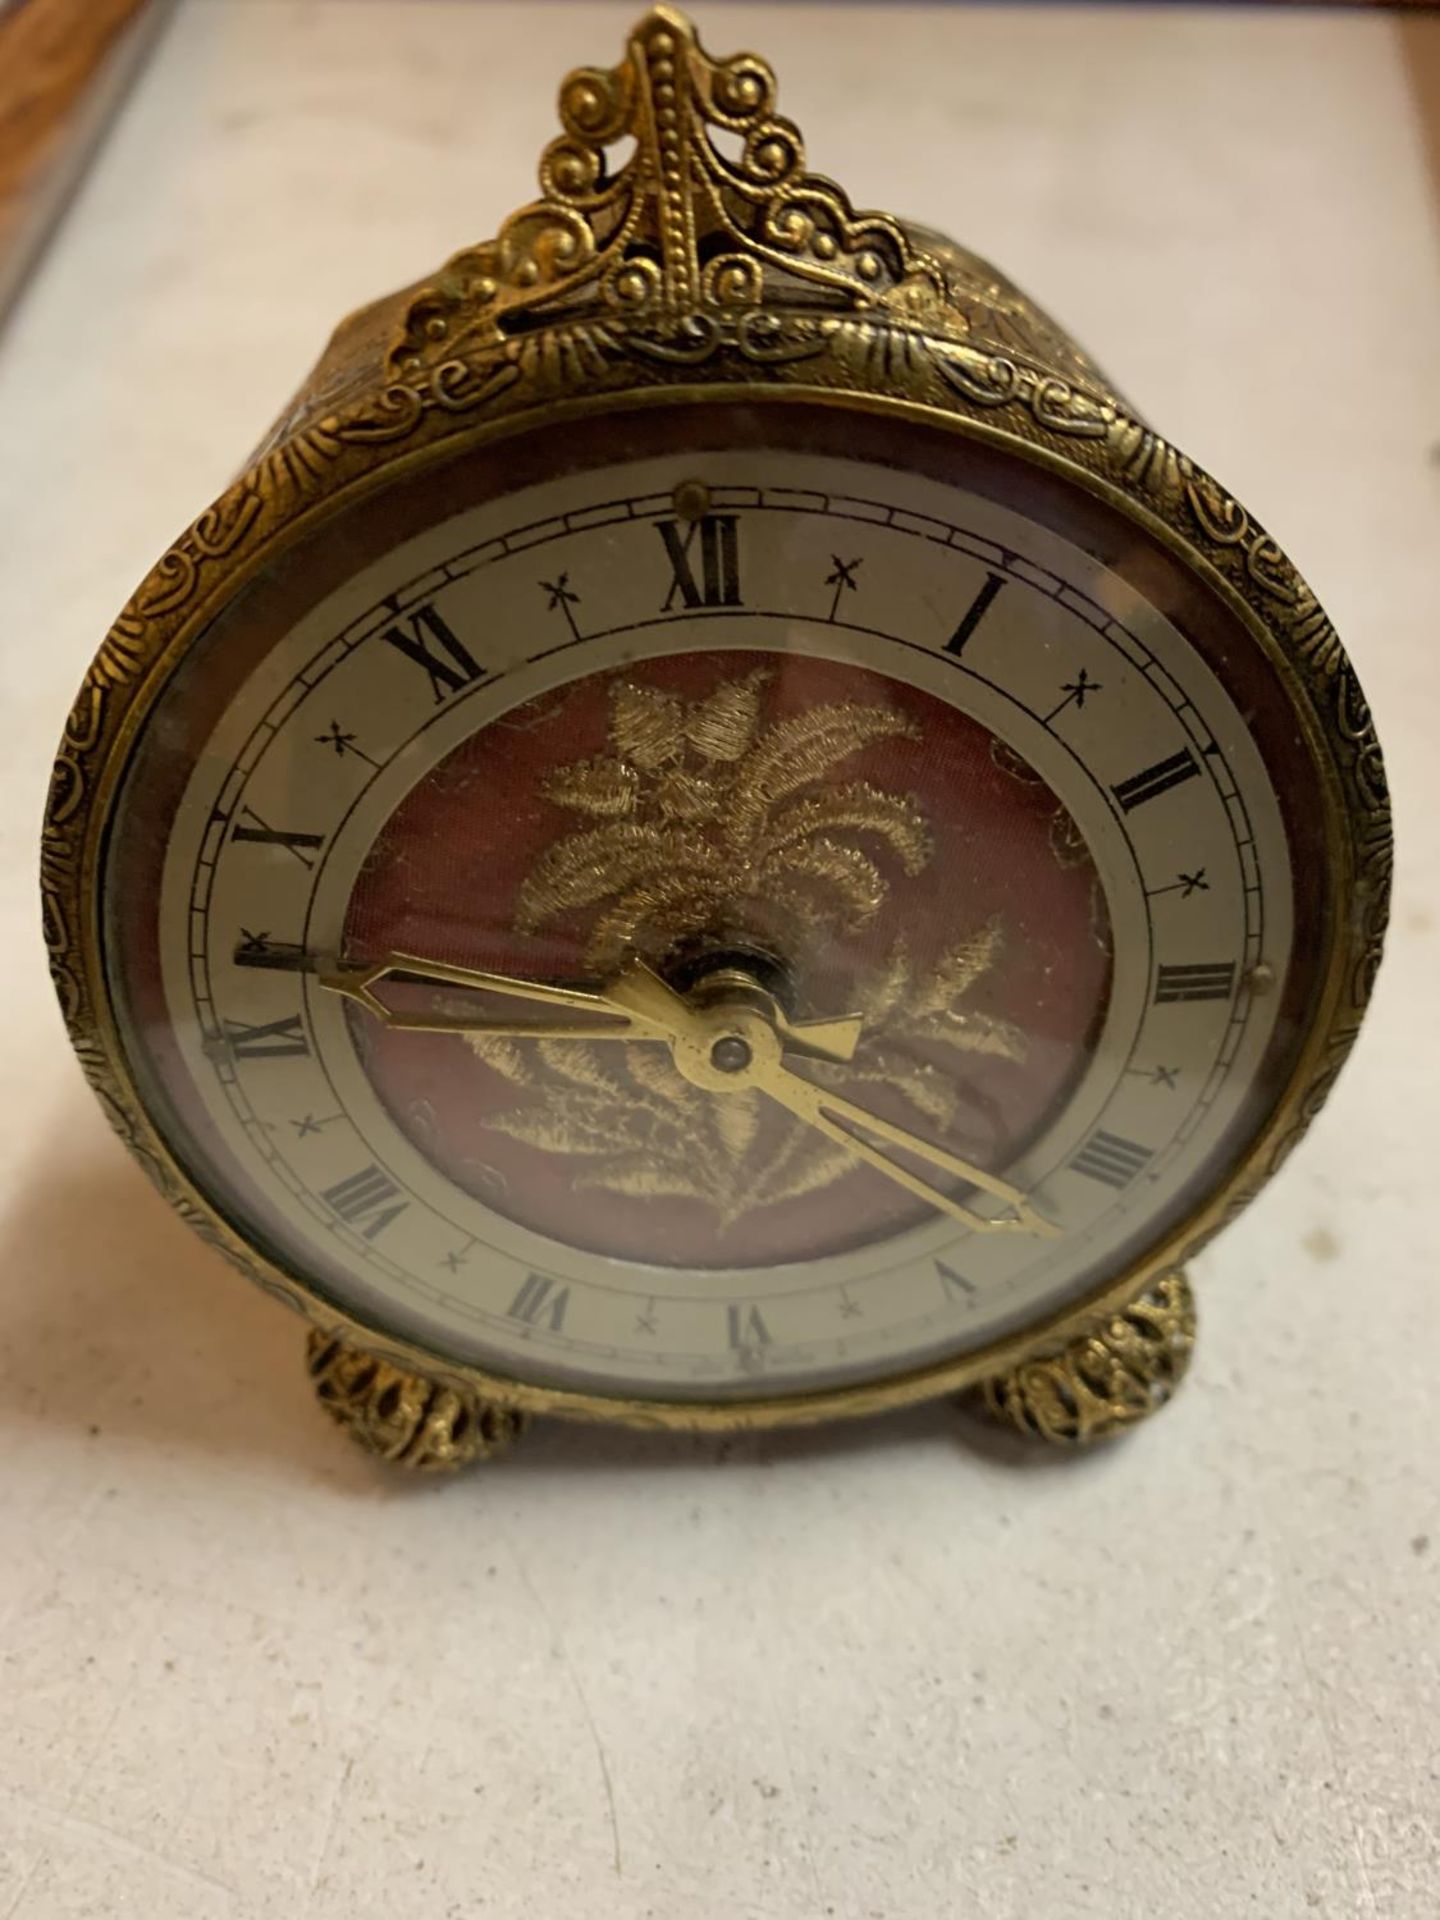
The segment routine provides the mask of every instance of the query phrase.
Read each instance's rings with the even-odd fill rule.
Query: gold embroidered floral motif
[[[757,911],[811,931],[855,932],[870,924],[888,892],[888,881],[864,839],[913,877],[932,854],[928,826],[917,800],[856,781],[821,787],[825,776],[863,748],[880,740],[918,737],[914,722],[891,707],[850,702],[821,705],[763,725],[764,695],[773,675],[765,667],[726,681],[700,702],[620,680],[612,686],[608,752],[556,771],[545,782],[545,797],[592,823],[556,841],[519,891],[516,927],[530,932],[566,913],[601,907],[587,944],[586,963],[603,974],[635,951],[658,958],[678,940],[699,933],[735,938],[754,932]]]
[[[607,751],[549,774],[544,796],[588,822],[547,849],[519,891],[515,926],[531,932],[569,913],[596,912],[585,951],[589,966],[608,974],[629,954],[663,955],[694,936],[739,941],[777,911],[804,936],[854,934],[872,923],[890,888],[886,865],[914,877],[929,863],[933,842],[919,801],[860,780],[825,785],[825,777],[874,741],[919,737],[914,721],[886,704],[832,703],[767,722],[764,705],[773,674],[764,667],[727,680],[698,702],[618,679],[611,687]],[[468,1036],[473,1050],[523,1097],[486,1124],[532,1147],[576,1158],[575,1187],[643,1198],[686,1198],[705,1202],[722,1230],[745,1214],[818,1191],[856,1169],[854,1155],[750,1093],[714,1096],[686,1082],[658,1047]],[[936,1051],[1023,1059],[1024,1038],[1013,1026],[963,1004],[1001,957],[1003,932],[993,920],[944,953],[928,975],[918,974],[903,936],[857,996],[866,1031],[854,1059],[843,1068],[814,1068],[837,1085],[881,1087],[941,1134],[960,1118],[956,1081],[931,1061]]]

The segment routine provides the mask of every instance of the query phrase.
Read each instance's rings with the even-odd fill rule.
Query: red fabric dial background
[[[398,951],[545,980],[593,979],[634,951],[683,981],[712,956],[740,949],[778,964],[795,1018],[865,1013],[865,1033],[852,1067],[816,1070],[850,1098],[987,1166],[1004,1167],[1051,1119],[1085,1064],[1110,991],[1110,933],[1094,865],[1055,794],[979,724],[929,695],[864,669],[784,654],[691,652],[591,677],[535,700],[469,739],[407,795],[377,838],[354,891],[346,929],[347,960],[361,964]],[[602,1255],[686,1267],[764,1265],[820,1256],[886,1236],[928,1215],[921,1202],[755,1094],[712,1096],[682,1084],[655,1043],[487,1041],[395,1031],[354,1010],[351,1026],[378,1093],[404,1132],[449,1178],[517,1222]],[[523,1016],[536,1010],[493,998],[466,1011]],[[393,988],[386,997],[435,1004],[430,990]]]

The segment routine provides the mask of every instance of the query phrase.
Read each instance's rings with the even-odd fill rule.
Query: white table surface
[[[1140,405],[1262,513],[1329,605],[1371,693],[1394,774],[1401,849],[1395,932],[1367,1034],[1324,1116],[1275,1189],[1201,1262],[1203,1337],[1192,1384],[1148,1433],[1079,1462],[981,1446],[944,1406],[857,1428],[725,1444],[543,1427],[504,1466],[440,1486],[389,1478],[321,1420],[301,1373],[301,1328],[192,1241],[113,1142],[69,1055],[43,971],[32,872],[48,757],[74,687],[110,617],[167,540],[228,479],[341,311],[430,267],[528,196],[561,70],[615,56],[632,7],[367,0],[192,0],[178,16],[0,344],[0,623],[5,1095],[0,1152],[0,1918],[145,1915],[151,1920],[630,1916],[637,1920],[962,1920],[1344,1916],[1428,1920],[1440,1909],[1440,1314],[1435,1253],[1440,684],[1436,655],[1440,309],[1433,203],[1397,25],[1384,15],[710,5],[700,23],[714,51],[754,44],[773,59],[815,166],[996,256],[1099,352]]]

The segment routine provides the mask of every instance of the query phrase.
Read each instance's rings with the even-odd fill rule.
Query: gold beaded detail
[[[452,1471],[504,1451],[522,1431],[526,1417],[459,1387],[401,1368],[318,1327],[308,1335],[307,1367],[322,1407],[362,1446],[385,1461],[423,1472]]]

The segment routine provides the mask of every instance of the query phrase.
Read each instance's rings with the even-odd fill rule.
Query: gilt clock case
[[[752,56],[710,61],[681,17],[660,8],[638,27],[620,67],[572,74],[559,98],[563,132],[541,159],[539,199],[439,273],[345,321],[315,371],[242,474],[153,567],[107,636],[66,725],[49,796],[43,863],[44,922],[53,976],[74,1046],[111,1122],[173,1207],[230,1262],[312,1322],[323,1350],[347,1343],[387,1366],[503,1408],[692,1427],[774,1424],[863,1412],[986,1382],[1009,1381],[1096,1338],[1111,1362],[1129,1337],[1189,1340],[1188,1295],[1180,1268],[1273,1174],[1325,1099],[1357,1032],[1380,956],[1391,859],[1382,761],[1363,695],[1329,620],[1276,543],[1225,490],[1142,421],[1091,361],[1001,274],[941,236],[882,214],[856,213],[839,187],[806,171],[798,132],[776,113],[770,70]],[[110,835],[147,722],[174,676],[207,648],[236,661],[380,548],[397,546],[453,514],[557,476],[683,447],[703,476],[708,457],[777,446],[965,484],[1072,539],[1155,596],[1244,711],[1276,787],[1295,873],[1293,961],[1275,991],[1273,1037],[1243,1117],[1241,1148],[1178,1202],[1162,1233],[1041,1317],[889,1375],[796,1392],[668,1396],[521,1378],[411,1337],[384,1317],[341,1306],[320,1278],[241,1233],[172,1123],[123,1033],[105,917],[116,886],[145,887],[144,846],[115,851]],[[628,135],[636,150],[612,173],[606,150]]]

